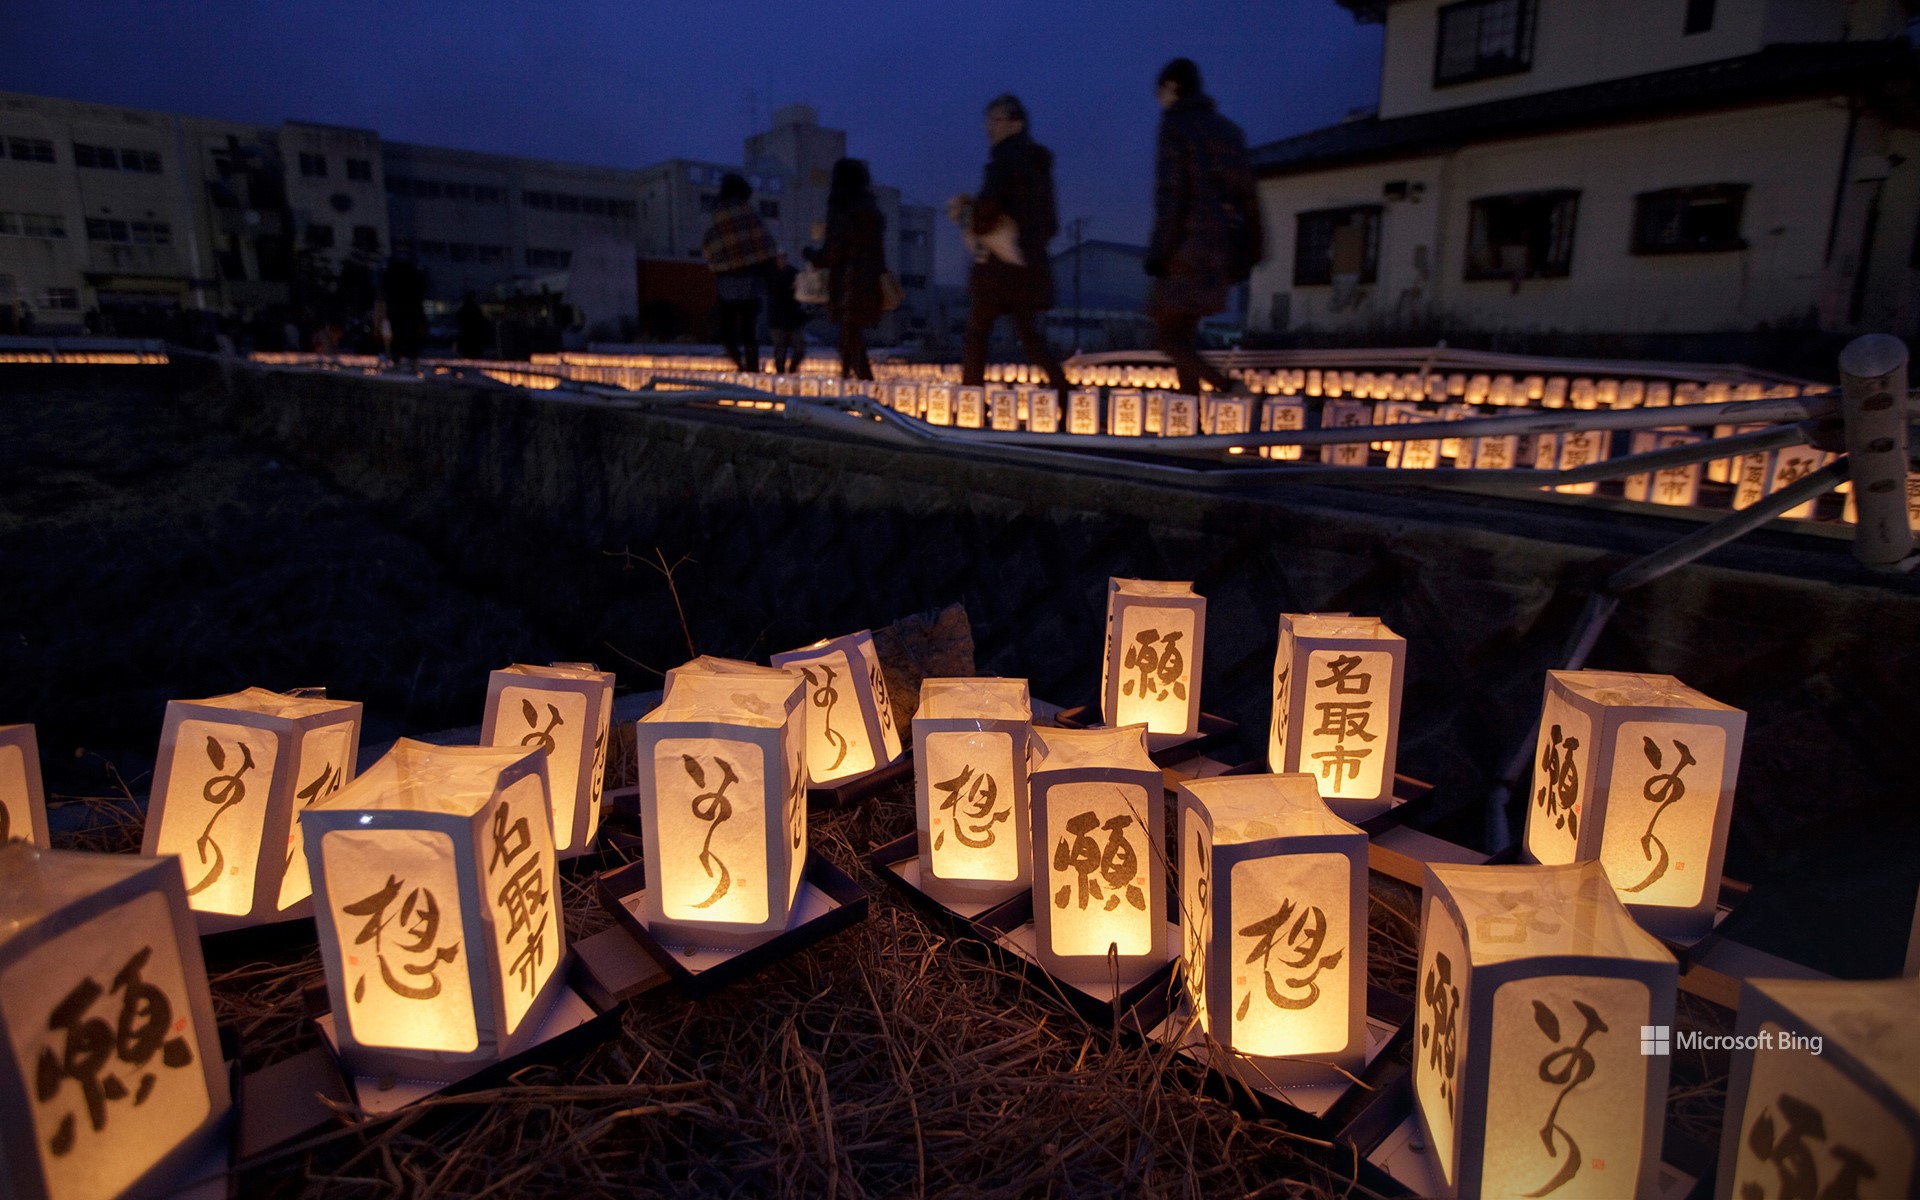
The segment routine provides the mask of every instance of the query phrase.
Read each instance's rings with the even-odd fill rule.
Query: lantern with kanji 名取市
[[[1668,1059],[1642,1053],[1642,1028],[1672,1024],[1679,966],[1669,951],[1633,921],[1596,863],[1567,866],[1429,866],[1425,883],[1415,995],[1414,1088],[1417,1113],[1452,1196],[1653,1196],[1661,1153]]]
[[[1062,980],[1094,988],[1108,982],[1116,969],[1123,976],[1166,962],[1166,944],[1163,776],[1147,754],[1144,725],[1087,730],[1034,727],[1029,782],[1032,811],[1033,900],[1038,958],[1044,969]]]
[[[1721,874],[1747,714],[1710,698],[1668,675],[1583,670],[1548,672],[1523,849],[1530,861],[1554,864],[1598,859],[1641,924],[1666,937],[1697,937],[1710,931],[1719,898]]]
[[[921,683],[919,707],[912,721],[921,891],[942,902],[974,902],[1006,898],[1030,886],[1028,755],[1031,707],[1026,680],[1002,678],[928,678]]]
[[[1106,724],[1116,726],[1143,723],[1155,739],[1187,739],[1199,733],[1200,693],[1206,625],[1206,599],[1193,592],[1191,582],[1114,578],[1109,581],[1102,674],[1101,711]]]
[[[1335,614],[1282,614],[1273,679],[1274,708],[1268,747],[1268,768],[1276,773],[1311,773],[1333,811],[1350,820],[1364,821],[1392,807],[1406,642],[1377,618]]]
[[[636,724],[636,748],[648,884],[643,899],[643,919],[658,940],[722,949],[743,949],[788,927],[807,855],[806,803],[807,749],[806,685],[796,670],[733,667],[724,671],[677,668],[671,672],[663,703]]]
[[[1715,1193],[1719,1200],[1805,1196],[1814,1198],[1920,1195],[1920,997],[1920,979],[1864,981],[1750,979],[1742,987]],[[1666,1035],[1660,1053],[1685,1048],[1674,1044],[1681,1030],[1653,1030]]]
[[[1275,1083],[1293,1074],[1296,1059],[1329,1064],[1351,1073],[1364,1066],[1367,944],[1367,836],[1327,808],[1310,776],[1290,774],[1230,776],[1185,781],[1177,787],[1182,965],[1185,992],[1201,1033]]]
[[[771,665],[798,673],[806,685],[807,760],[811,785],[820,786],[851,779],[888,765],[899,758],[903,749],[884,675],[870,631],[863,630],[850,635],[818,641],[810,646],[770,656]]]
[[[177,863],[173,859],[50,850],[15,841],[0,848],[0,1077],[0,1195],[44,1200],[171,1193],[219,1142],[231,1108],[228,1074],[221,1057],[200,943]]]
[[[559,663],[547,667],[517,664],[491,673],[480,741],[483,745],[536,747],[547,754],[556,850],[562,860],[585,854],[598,828],[613,703],[614,675],[587,664]]]
[[[1098,389],[1076,389],[1069,393],[1067,399],[1067,431],[1072,434],[1083,435],[1095,435],[1101,433],[1101,422],[1100,418],[1101,398]]]
[[[530,1045],[563,981],[558,969],[566,949],[549,808],[546,754],[529,747],[439,746],[403,738],[364,774],[301,814],[313,879],[315,915],[340,1059],[353,1074],[454,1081]]]
[[[1141,391],[1134,389],[1117,389],[1109,392],[1107,398],[1108,409],[1107,430],[1109,435],[1138,437],[1147,432],[1146,419],[1146,403]]]
[[[142,849],[147,854],[178,855],[191,903],[203,934],[307,916],[311,890],[298,813],[344,787],[355,775],[362,704],[254,688],[203,700],[170,702],[166,709]]]
[[[28,724],[0,725],[0,845],[16,839],[38,846],[47,847],[49,840],[41,768],[34,726]]]

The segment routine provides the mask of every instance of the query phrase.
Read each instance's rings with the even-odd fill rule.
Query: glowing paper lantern
[[[1091,435],[1100,433],[1100,396],[1097,389],[1081,389],[1070,392],[1068,398],[1068,432],[1074,434]]]
[[[1358,428],[1370,424],[1370,405],[1363,402],[1330,401],[1323,406],[1321,417],[1321,428]],[[1369,445],[1364,439],[1355,442],[1323,445],[1320,449],[1322,462],[1332,465],[1347,466],[1367,466]]]
[[[1296,400],[1268,399],[1262,405],[1262,430],[1267,431],[1285,431],[1302,430],[1305,426],[1305,403]],[[1302,448],[1296,445],[1261,446],[1261,456],[1279,461],[1296,461],[1301,458]]]
[[[1652,931],[1674,937],[1698,937],[1712,929],[1747,714],[1707,697],[1671,676],[1597,671],[1550,671],[1546,685],[1524,848],[1530,861],[1557,864],[1598,859],[1635,916]]]
[[[1671,954],[1630,918],[1596,863],[1565,867],[1428,865],[1415,998],[1414,1084],[1417,1113],[1452,1193],[1460,1197],[1557,1196],[1625,1197],[1654,1195],[1661,1148],[1668,1059],[1641,1053],[1641,1028],[1672,1024],[1679,968]]]
[[[559,858],[567,859],[585,853],[598,828],[613,701],[614,675],[586,663],[546,666],[515,665],[491,673],[481,736],[482,745],[536,747],[547,754],[553,813],[553,836]]]
[[[172,701],[166,708],[142,851],[150,855],[178,855],[190,901],[203,934],[308,915],[311,889],[298,818],[300,811],[335,793],[353,779],[358,754],[360,703],[252,689],[199,701]]]
[[[1159,431],[1163,436],[1174,437],[1196,436],[1199,432],[1199,399],[1196,395],[1168,394],[1163,397],[1164,411]],[[1163,399],[1157,392],[1155,399]]]
[[[167,859],[48,850],[17,842],[0,847],[0,1037],[6,1068],[0,1075],[0,1181],[6,1196],[58,1199],[115,1196],[136,1189],[166,1195],[218,1140],[231,1105],[198,937],[177,864]]]
[[[771,656],[772,666],[796,672],[806,683],[807,764],[810,783],[819,786],[859,776],[898,760],[903,747],[871,633],[864,630],[838,638],[824,639],[808,647]]]
[[[1032,732],[1034,751],[1029,779],[1033,808],[1034,911],[1038,953],[1042,967],[1061,980],[1088,987],[1105,986],[1116,966],[1122,976],[1166,962],[1163,776],[1147,754],[1144,725],[1078,731],[1035,727]]]
[[[1268,746],[1268,768],[1276,774],[1300,772],[1312,775],[1332,810],[1348,820],[1364,821],[1392,807],[1406,642],[1377,618],[1332,614],[1282,614],[1273,680],[1275,702]]]
[[[548,794],[546,754],[524,747],[438,746],[403,738],[363,775],[301,816],[315,887],[315,914],[340,1057],[353,1074],[456,1080],[529,1045],[562,981],[557,969],[565,951]]]
[[[1146,431],[1146,407],[1141,393],[1138,389],[1111,390],[1108,395],[1108,414],[1107,431],[1110,435],[1135,437],[1142,436]]]
[[[1585,466],[1608,457],[1608,432],[1596,429],[1575,429],[1561,435],[1558,450],[1558,470],[1570,470]],[[1593,494],[1598,484],[1591,482],[1558,485],[1555,490],[1571,494]]]
[[[953,386],[945,383],[931,383],[924,390],[924,418],[930,424],[940,426],[950,426],[954,424]]]
[[[1061,414],[1060,409],[1059,393],[1052,389],[1036,387],[1030,390],[1026,400],[1027,410],[1027,427],[1031,432],[1052,434],[1059,431]]]
[[[0,845],[16,839],[36,846],[46,847],[49,843],[41,769],[34,726],[26,724],[0,726]]]
[[[1209,397],[1207,432],[1218,435],[1231,435],[1249,432],[1252,426],[1253,402],[1251,395],[1216,396]]]
[[[1920,1193],[1920,1024],[1920,979],[1885,981],[1748,980],[1742,989],[1715,1195],[1724,1200],[1766,1197],[1913,1196]]]
[[[1285,1060],[1312,1059],[1356,1072],[1364,1064],[1367,943],[1367,838],[1363,831],[1332,814],[1309,776],[1295,774],[1221,777],[1183,782],[1177,790],[1184,987],[1200,1029],[1224,1050],[1250,1060],[1270,1079],[1289,1074]]]
[[[985,407],[984,388],[976,386],[962,386],[955,390],[955,425],[960,428],[973,429],[983,428],[985,424]]]
[[[1012,388],[986,388],[986,404],[989,417],[989,427],[997,431],[1017,431],[1020,426],[1018,410],[1019,395]]]
[[[1026,680],[998,678],[928,678],[921,684],[920,705],[913,720],[919,860],[922,891],[943,902],[1005,898],[1030,886],[1032,875],[1029,828],[1028,752],[1031,706]]]
[[[1206,599],[1194,593],[1191,582],[1115,578],[1109,583],[1102,679],[1102,715],[1109,726],[1144,724],[1150,735],[1176,740],[1193,737],[1199,732],[1201,675],[1206,625]]]
[[[743,671],[671,671],[663,703],[636,724],[643,834],[648,853],[648,885],[644,894],[643,919],[658,939],[716,948],[741,949],[787,927],[807,855],[806,805],[807,749],[806,687],[799,675],[776,667]]]

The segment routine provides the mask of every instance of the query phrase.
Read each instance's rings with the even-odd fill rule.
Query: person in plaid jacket
[[[744,177],[730,172],[722,178],[712,224],[702,239],[702,253],[716,279],[718,333],[727,353],[740,371],[757,372],[759,368],[758,315],[767,290],[767,275],[773,267],[778,248],[752,205],[752,190]]]

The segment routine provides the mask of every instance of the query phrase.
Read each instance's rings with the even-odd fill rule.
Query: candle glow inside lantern
[[[1268,768],[1276,774],[1303,772],[1312,775],[1332,810],[1348,820],[1363,821],[1392,808],[1406,642],[1377,618],[1334,614],[1282,614],[1273,680],[1275,702],[1268,746]]]
[[[1598,671],[1549,671],[1546,685],[1524,845],[1528,860],[1552,865],[1598,859],[1631,911],[1650,931],[1672,937],[1698,937],[1712,929],[1747,715],[1686,686],[1672,676]]]
[[[902,753],[902,742],[871,633],[864,630],[838,638],[824,639],[807,647],[770,656],[771,665],[797,673],[806,684],[807,765],[811,785],[820,786],[860,776],[895,762]]]
[[[41,848],[49,845],[42,776],[34,726],[28,724],[0,725],[0,845],[19,839]]]
[[[1078,389],[1070,392],[1068,396],[1067,430],[1070,434],[1093,435],[1100,433],[1100,395],[1098,389]]]
[[[1108,411],[1107,432],[1113,436],[1140,437],[1146,432],[1146,407],[1142,394],[1138,389],[1111,390],[1108,394]]]
[[[937,900],[968,902],[1004,899],[1031,886],[1028,763],[1031,705],[1026,680],[999,678],[928,678],[922,682],[919,707],[913,720],[920,877],[923,892]]]
[[[490,674],[480,742],[485,745],[534,747],[546,753],[553,806],[553,836],[558,855],[565,860],[585,853],[598,828],[613,703],[614,675],[587,664],[562,663],[545,667],[517,664]]]
[[[1769,1197],[1913,1196],[1920,1193],[1920,1024],[1920,979],[1880,981],[1749,980],[1743,985],[1721,1147],[1716,1195],[1721,1200]]]
[[[1147,754],[1144,725],[1087,730],[1034,728],[1031,770],[1033,891],[1037,950],[1042,967],[1057,978],[1085,987],[1101,987],[1110,981],[1109,951],[1122,978],[1166,962],[1163,776]]]
[[[1101,694],[1103,719],[1111,727],[1143,723],[1154,741],[1189,739],[1199,733],[1200,693],[1206,625],[1206,599],[1193,592],[1191,582],[1140,580],[1114,577],[1109,582]]]
[[[1364,1064],[1367,943],[1367,836],[1326,807],[1311,776],[1292,774],[1222,777],[1184,782],[1177,788],[1183,980],[1199,1031],[1274,1082],[1317,1071],[1290,1060],[1313,1060],[1356,1073]]]
[[[439,746],[401,738],[377,763],[341,791],[315,804],[301,816],[315,885],[315,916],[341,1061],[354,1073],[454,1081],[530,1045],[563,981],[557,969],[566,951],[548,795],[547,755],[527,747]]]
[[[778,668],[703,670],[672,670],[662,704],[636,723],[642,822],[649,863],[642,918],[658,938],[713,948],[743,949],[787,927],[806,861],[807,688],[798,673]]]
[[[49,850],[17,842],[0,847],[0,1041],[5,1045],[6,1069],[0,1072],[0,1105],[9,1116],[0,1126],[0,1188],[6,1195],[56,1200],[120,1195],[138,1188],[166,1194],[218,1142],[231,1107],[227,1072],[221,1058],[200,944],[178,865],[170,859]]]
[[[178,855],[190,901],[203,934],[307,916],[312,890],[298,813],[344,787],[355,775],[362,704],[252,688],[203,700],[169,702],[163,725],[143,843],[145,855]]]
[[[1669,1058],[1642,1053],[1642,1027],[1672,1025],[1679,969],[1673,956],[1630,918],[1596,863],[1562,866],[1428,866],[1415,995],[1414,1085],[1416,1109],[1431,1150],[1454,1196],[1653,1196],[1659,1166]]]

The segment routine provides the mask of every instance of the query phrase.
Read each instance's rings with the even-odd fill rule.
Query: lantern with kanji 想
[[[1672,1023],[1679,971],[1674,957],[1627,914],[1597,863],[1564,866],[1428,866],[1425,884],[1415,996],[1414,1085],[1416,1112],[1452,1196],[1653,1196],[1661,1151],[1668,1059],[1642,1053],[1641,1030]]]
[[[548,773],[553,805],[553,835],[557,853],[563,860],[585,854],[598,828],[613,703],[614,675],[588,664],[558,663],[546,667],[518,664],[491,673],[481,735],[482,745],[535,747],[548,754]]]
[[[42,776],[34,725],[0,725],[0,844],[19,839],[44,848],[49,843]]]
[[[199,940],[177,863],[169,859],[50,850],[15,841],[0,848],[0,1097],[0,1195],[56,1200],[139,1194],[171,1194],[218,1144],[231,1109],[227,1070],[222,1062]]]
[[[362,704],[254,688],[205,700],[169,702],[163,724],[143,845],[144,854],[179,855],[189,898],[203,934],[307,916],[311,890],[298,813],[349,783],[355,774]]]
[[[1531,861],[1554,864],[1598,859],[1633,914],[1648,928],[1667,937],[1698,937],[1712,929],[1746,721],[1745,712],[1714,700],[1668,675],[1596,671],[1549,671],[1546,684],[1523,850]]]
[[[334,1037],[342,1061],[353,1074],[456,1080],[530,1045],[561,985],[565,944],[549,808],[546,754],[529,747],[439,746],[401,738],[387,754],[345,788],[313,805],[300,816],[314,882],[315,919],[331,1004]]]
[[[1199,732],[1201,682],[1206,624],[1206,599],[1193,592],[1191,582],[1115,578],[1109,580],[1104,654],[1102,668],[1101,711],[1107,725],[1144,724],[1152,737],[1176,740],[1195,736]]]
[[[1803,1196],[1821,1200],[1844,1197],[1920,1195],[1920,1023],[1920,979],[1876,981],[1753,979],[1742,985],[1715,1194],[1721,1200]]]
[[[928,678],[921,683],[919,707],[913,719],[917,820],[921,890],[943,903],[1004,899],[1030,886],[1028,755],[1031,707],[1026,680],[1001,678]]]
[[[891,764],[901,756],[902,744],[882,670],[870,631],[863,630],[843,637],[824,639],[809,646],[771,656],[771,665],[797,673],[806,684],[807,763],[810,783],[818,787],[853,778]]]
[[[1350,820],[1364,821],[1392,807],[1406,642],[1377,618],[1334,614],[1282,614],[1273,680],[1274,707],[1268,747],[1268,768],[1276,773],[1303,772],[1314,776],[1321,793],[1335,812]]]
[[[661,705],[637,722],[636,742],[643,834],[648,855],[642,918],[657,939],[722,949],[741,949],[787,928],[807,855],[806,805],[807,749],[806,687],[798,672],[777,668],[734,668],[723,671],[674,669]]]
[[[1029,785],[1032,808],[1033,899],[1037,948],[1040,964],[1057,978],[1086,987],[1102,986],[1117,974],[1125,977],[1166,962],[1166,945],[1163,776],[1147,754],[1144,725],[1085,730],[1034,727]]]
[[[1228,776],[1184,781],[1177,789],[1182,963],[1185,992],[1200,1031],[1229,1054],[1248,1061],[1275,1083],[1295,1073],[1289,1060],[1311,1060],[1354,1072],[1364,1066],[1367,944],[1367,839],[1365,833],[1332,813],[1306,774]]]

